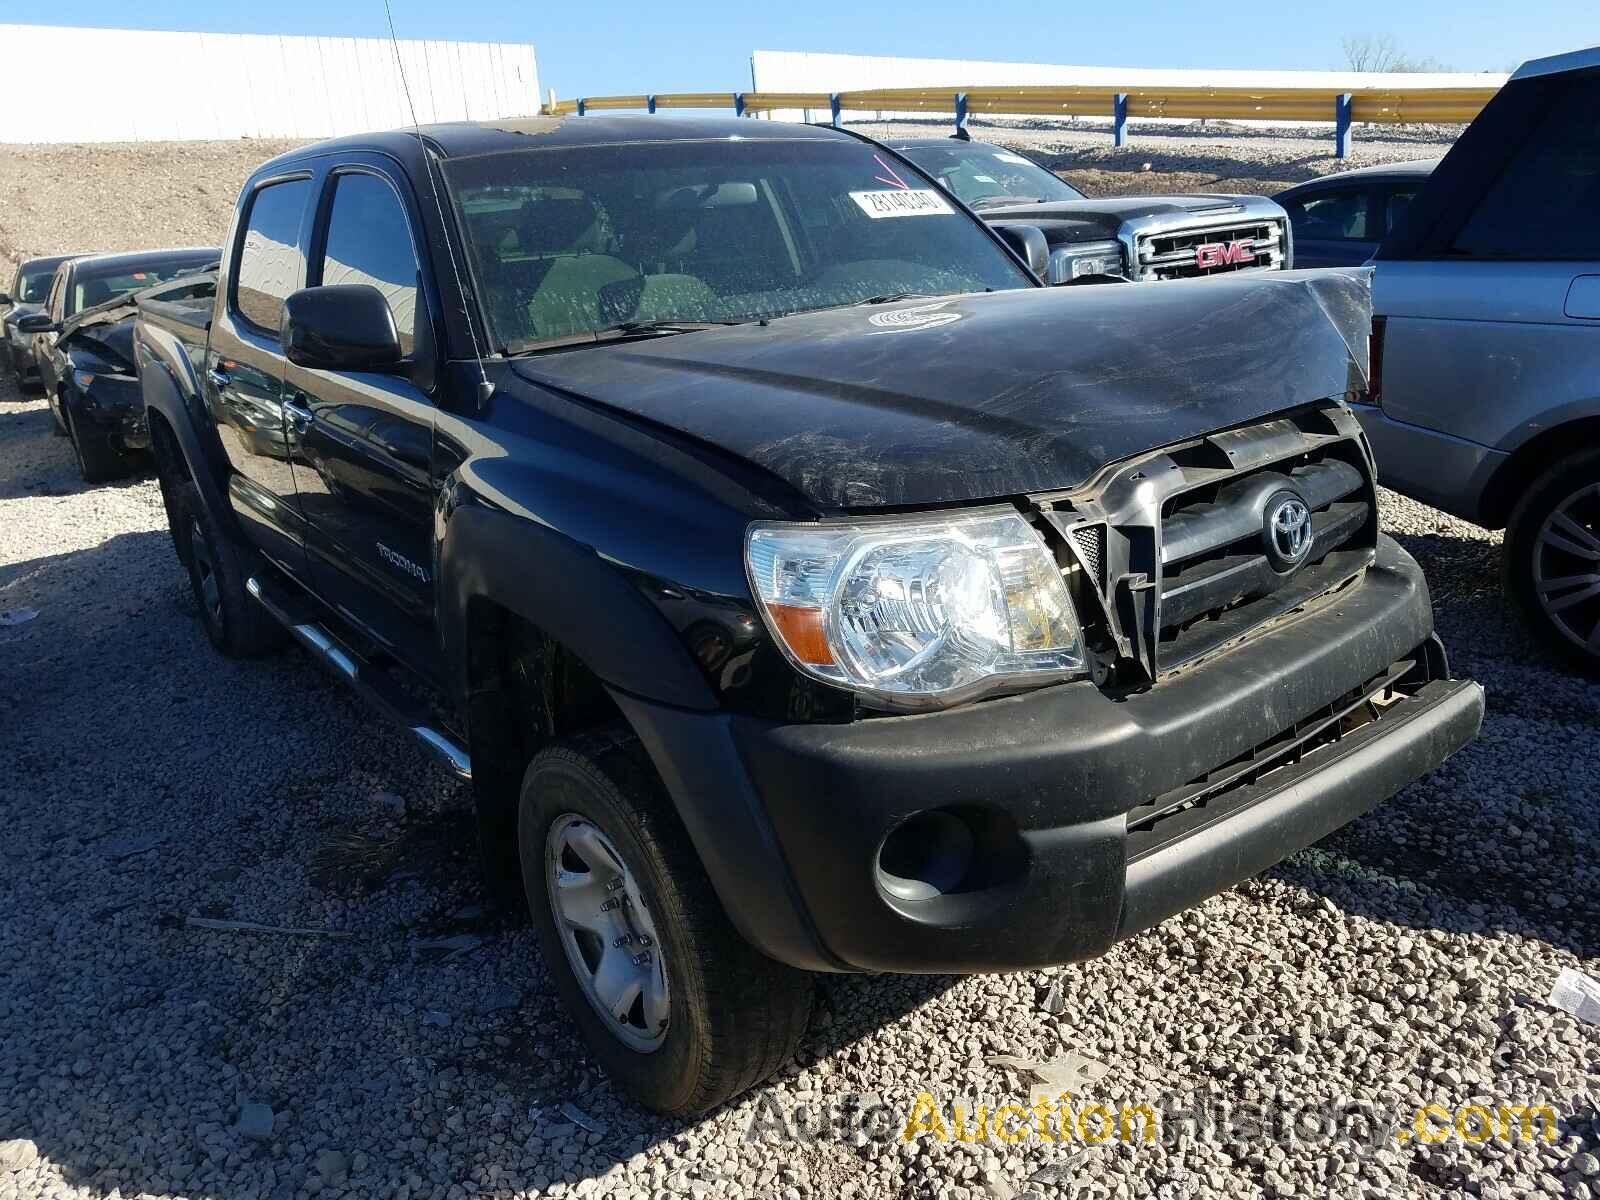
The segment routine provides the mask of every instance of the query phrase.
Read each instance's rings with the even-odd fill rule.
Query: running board
[[[390,719],[408,730],[425,748],[460,780],[470,782],[472,778],[470,755],[454,738],[431,723],[431,717],[383,672],[366,664],[342,646],[324,626],[295,612],[293,603],[274,596],[257,576],[246,579],[246,591],[308,651]]]

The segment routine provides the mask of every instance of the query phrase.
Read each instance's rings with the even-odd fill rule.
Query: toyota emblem
[[[1296,493],[1283,492],[1274,496],[1265,507],[1264,539],[1268,557],[1276,569],[1283,571],[1297,567],[1308,556],[1313,540],[1311,513],[1305,501]]]

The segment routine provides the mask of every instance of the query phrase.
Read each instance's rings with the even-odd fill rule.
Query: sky
[[[1108,66],[1327,70],[1342,68],[1341,40],[1348,35],[1390,35],[1403,53],[1465,71],[1504,71],[1529,58],[1600,44],[1600,0],[1348,0],[1320,3],[1298,0],[1219,9],[1213,0],[1146,0],[1138,4],[1082,3],[1078,0],[927,0],[861,3],[666,3],[534,4],[495,0],[391,0],[399,37],[535,43],[542,85],[564,96],[748,89],[750,51],[770,49]],[[220,32],[379,36],[387,33],[382,0],[281,0],[249,6],[208,0],[74,0],[68,17],[29,5],[30,23]],[[0,21],[24,19],[0,12]]]

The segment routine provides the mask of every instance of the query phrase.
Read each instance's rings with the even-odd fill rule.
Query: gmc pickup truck
[[[809,1016],[813,971],[986,972],[1090,957],[1325,835],[1435,767],[1478,730],[1482,689],[1450,678],[1421,571],[1379,528],[1373,463],[1347,401],[1367,389],[1368,280],[1360,273],[1278,274],[1048,293],[1009,244],[893,151],[845,132],[761,122],[583,118],[444,125],[310,145],[264,164],[244,186],[211,308],[194,301],[142,303],[135,347],[171,533],[210,639],[225,655],[259,654],[290,635],[472,783],[488,880],[530,911],[558,989],[599,1062],[641,1103],[668,1114],[704,1111],[761,1080],[791,1057]]]
[[[1041,165],[1005,147],[959,137],[906,139],[891,144],[986,221],[1000,227],[1021,225],[1040,229],[1050,253],[1045,281],[1053,285],[1116,279],[1139,282],[1202,277],[1235,272],[1289,269],[1293,263],[1292,233],[1286,211],[1271,198],[1239,194],[1144,195],[1089,198]]]

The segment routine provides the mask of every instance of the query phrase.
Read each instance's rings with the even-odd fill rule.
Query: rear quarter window
[[[299,235],[311,182],[306,179],[296,179],[263,186],[252,195],[242,233],[233,280],[231,306],[237,315],[260,330],[276,335],[280,328],[282,303],[298,286],[301,265]]]
[[[1369,239],[1368,222],[1369,196],[1366,188],[1346,188],[1321,192],[1292,202],[1287,207],[1296,238],[1359,241]]]
[[[1544,109],[1513,156],[1484,192],[1456,236],[1451,251],[1459,256],[1532,260],[1600,260],[1600,86],[1600,78],[1588,74],[1552,87]]]

